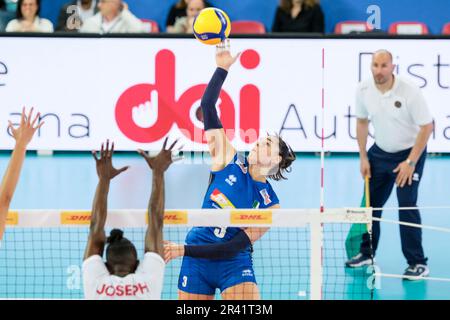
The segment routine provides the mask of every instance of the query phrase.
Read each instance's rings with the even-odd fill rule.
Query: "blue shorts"
[[[221,260],[202,259],[189,257],[183,257],[178,283],[178,287],[181,291],[194,294],[214,295],[217,288],[221,293],[228,288],[246,282],[251,282],[256,284],[251,255],[248,254],[243,256],[239,256],[233,259]]]

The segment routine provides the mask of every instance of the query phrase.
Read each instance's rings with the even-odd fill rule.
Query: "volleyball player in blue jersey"
[[[208,85],[201,102],[205,133],[212,160],[210,183],[207,190],[202,207],[206,209],[247,208],[279,208],[279,201],[267,178],[277,180],[284,179],[284,173],[295,159],[295,155],[291,148],[278,136],[268,136],[260,140],[247,158],[238,154],[228,139],[217,114],[215,106],[229,69],[239,56],[232,57],[229,50],[223,42],[217,49],[216,57],[217,69]],[[219,289],[223,299],[260,299],[253,268],[251,252],[253,243],[262,237],[269,228],[235,228],[194,227],[190,230],[186,238],[186,246],[181,246],[171,243],[166,243],[166,261],[179,256],[184,255],[178,285],[180,299],[214,299],[215,290]]]
[[[13,124],[9,121],[9,128],[11,136],[15,139],[15,146],[7,169],[4,175],[0,188],[0,241],[2,240],[5,228],[8,211],[19,179],[22,166],[25,158],[27,146],[32,139],[35,133],[45,122],[42,122],[38,124],[40,116],[39,112],[33,119],[33,107],[30,111],[27,116],[25,112],[25,108],[23,108],[21,118],[20,124],[18,128],[14,128]]]

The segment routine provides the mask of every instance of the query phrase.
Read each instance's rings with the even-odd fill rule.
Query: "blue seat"
[[[9,21],[13,20],[15,17],[15,12],[1,11],[0,12],[0,32],[4,32],[7,25]]]

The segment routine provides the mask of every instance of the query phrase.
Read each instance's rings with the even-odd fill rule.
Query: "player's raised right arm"
[[[107,216],[107,199],[111,180],[124,171],[128,169],[128,167],[124,167],[120,169],[115,169],[112,165],[112,158],[114,151],[114,144],[113,142],[110,150],[109,145],[109,139],[106,144],[106,149],[104,148],[104,144],[101,145],[100,158],[97,158],[97,152],[93,150],[92,154],[96,163],[96,169],[99,180],[96,191],[93,203],[88,240],[85,251],[84,260],[94,255],[103,255],[103,251],[106,238],[104,229]]]
[[[230,53],[228,45],[222,43],[217,46],[216,59],[217,68],[205,91],[201,102],[201,106],[203,114],[205,133],[209,149],[212,159],[212,170],[215,171],[223,169],[233,158],[236,153],[236,151],[227,138],[225,131],[219,118],[215,106],[218,100],[222,86],[227,76],[229,68],[239,58],[240,54],[233,57]]]

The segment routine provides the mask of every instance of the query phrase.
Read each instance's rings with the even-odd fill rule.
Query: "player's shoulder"
[[[259,193],[259,197],[262,201],[262,203],[260,203],[261,208],[267,208],[277,204],[279,204],[279,200],[272,186],[269,181],[265,181],[267,182],[263,184],[259,184],[258,189]]]
[[[147,252],[144,254],[144,258],[145,260],[149,260],[164,264],[166,264],[165,263],[162,257],[158,253],[154,252]]]
[[[233,158],[222,170],[216,171],[212,171],[213,174],[222,174],[237,173],[242,172],[245,176],[248,172],[248,161],[244,154],[240,153],[236,153]]]
[[[85,269],[89,266],[104,266],[104,262],[102,257],[99,255],[92,255],[83,260],[82,267],[84,269]]]
[[[161,272],[165,269],[165,262],[163,258],[158,253],[154,252],[146,252],[143,260],[138,266],[134,274],[136,275],[149,274]]]
[[[271,184],[267,179],[266,185],[268,190],[269,191],[274,194],[276,194],[276,193]]]

